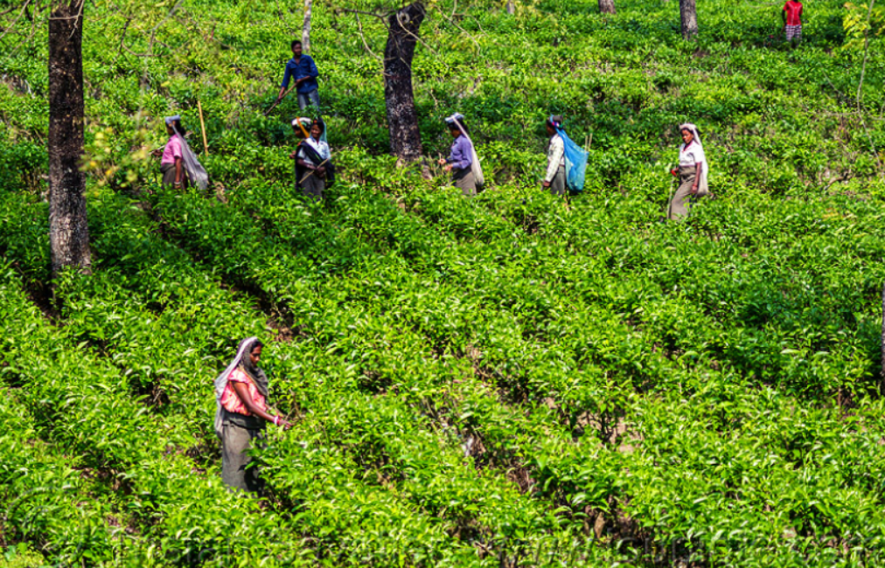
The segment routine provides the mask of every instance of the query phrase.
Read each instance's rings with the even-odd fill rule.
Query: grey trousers
[[[262,485],[259,475],[258,466],[248,467],[252,459],[248,452],[253,446],[260,445],[263,438],[263,430],[254,430],[245,428],[225,422],[222,433],[222,480],[232,490],[251,492],[258,491]]]
[[[325,180],[314,173],[306,178],[301,184],[301,188],[303,193],[306,197],[310,197],[316,200],[322,200],[324,196]]]
[[[162,185],[172,187],[174,186],[175,176],[175,164],[161,164]],[[182,181],[181,188],[187,188],[189,185],[189,180],[182,164]]]
[[[564,166],[560,166],[550,184],[549,189],[552,194],[560,196],[566,194],[566,175]]]
[[[320,104],[318,93],[318,89],[314,89],[314,90],[308,93],[304,94],[298,93],[298,101],[300,110],[303,110],[309,106],[313,106],[317,109],[317,113],[319,114]]]
[[[471,197],[476,196],[476,189],[475,178],[471,169],[469,168],[458,170],[454,170],[453,185],[461,189],[464,196]]]
[[[697,167],[679,167],[680,181],[680,185],[671,200],[669,206],[668,216],[670,220],[676,220],[689,215],[689,208],[692,197],[691,190],[697,174]]]

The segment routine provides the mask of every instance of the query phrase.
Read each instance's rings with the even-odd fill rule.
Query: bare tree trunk
[[[882,296],[883,318],[882,328],[881,347],[882,363],[881,378],[881,382],[883,393],[885,393],[885,286],[883,286]]]
[[[600,13],[615,14],[616,12],[614,2],[614,0],[599,0],[598,2]]]
[[[385,93],[390,140],[392,152],[403,162],[411,162],[420,159],[422,150],[412,85],[412,63],[420,26],[426,14],[424,4],[419,1],[403,7],[389,17],[389,33],[384,56],[384,71]]]
[[[82,53],[83,0],[64,0],[51,12],[49,23],[49,93],[50,111],[48,146],[49,161],[50,231],[51,259],[53,278],[64,268],[74,266],[88,272],[91,266],[85,194],[85,175],[80,169],[84,148],[84,103]]]
[[[310,52],[310,35],[311,27],[312,5],[312,0],[305,0],[305,9],[302,33],[302,44],[303,52],[308,53]]]
[[[506,10],[509,15],[514,15],[516,10],[515,9],[515,5],[513,1],[514,0],[508,0],[507,4],[506,5]]]
[[[685,40],[689,40],[698,33],[698,27],[696,5],[696,0],[680,0],[681,26],[682,35]]]

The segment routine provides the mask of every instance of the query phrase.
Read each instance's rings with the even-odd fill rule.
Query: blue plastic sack
[[[558,128],[557,132],[563,141],[566,166],[566,184],[569,189],[575,191],[582,191],[584,186],[588,156],[588,152],[572,141],[567,135],[564,130]]]

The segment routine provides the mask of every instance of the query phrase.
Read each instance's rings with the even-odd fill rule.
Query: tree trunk
[[[514,15],[516,10],[515,9],[515,5],[513,1],[514,0],[508,0],[507,4],[506,5],[506,10],[509,15]]]
[[[696,0],[680,0],[681,26],[682,35],[685,40],[689,40],[698,33],[698,28],[696,6]]]
[[[614,2],[614,0],[599,0],[598,2],[600,13],[615,14],[616,12]]]
[[[400,9],[389,17],[389,33],[384,56],[384,70],[385,96],[391,148],[393,153],[403,162],[417,161],[421,156],[421,140],[419,132],[412,85],[412,62],[420,26],[425,16],[425,8],[422,2],[416,2]]]
[[[91,266],[85,195],[85,175],[80,169],[84,148],[84,102],[82,56],[82,12],[84,0],[67,0],[57,5],[50,15],[49,26],[49,131],[48,135],[51,259],[53,278],[65,267],[78,267],[88,273]]]
[[[312,0],[305,0],[305,9],[302,33],[302,48],[304,53],[309,53],[310,49],[310,35],[311,27],[312,5]]]
[[[882,362],[881,377],[882,392],[885,393],[885,286],[883,286],[882,297],[883,319],[882,326],[881,349]]]

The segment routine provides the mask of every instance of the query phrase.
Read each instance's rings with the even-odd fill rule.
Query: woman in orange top
[[[222,442],[222,476],[224,483],[233,489],[254,492],[261,488],[257,467],[247,467],[251,460],[248,452],[255,439],[262,440],[267,421],[288,429],[292,425],[281,417],[269,414],[267,403],[269,382],[266,375],[258,366],[263,345],[256,337],[250,337],[240,342],[235,358],[215,381],[216,398],[218,406],[215,421],[215,429]]]

